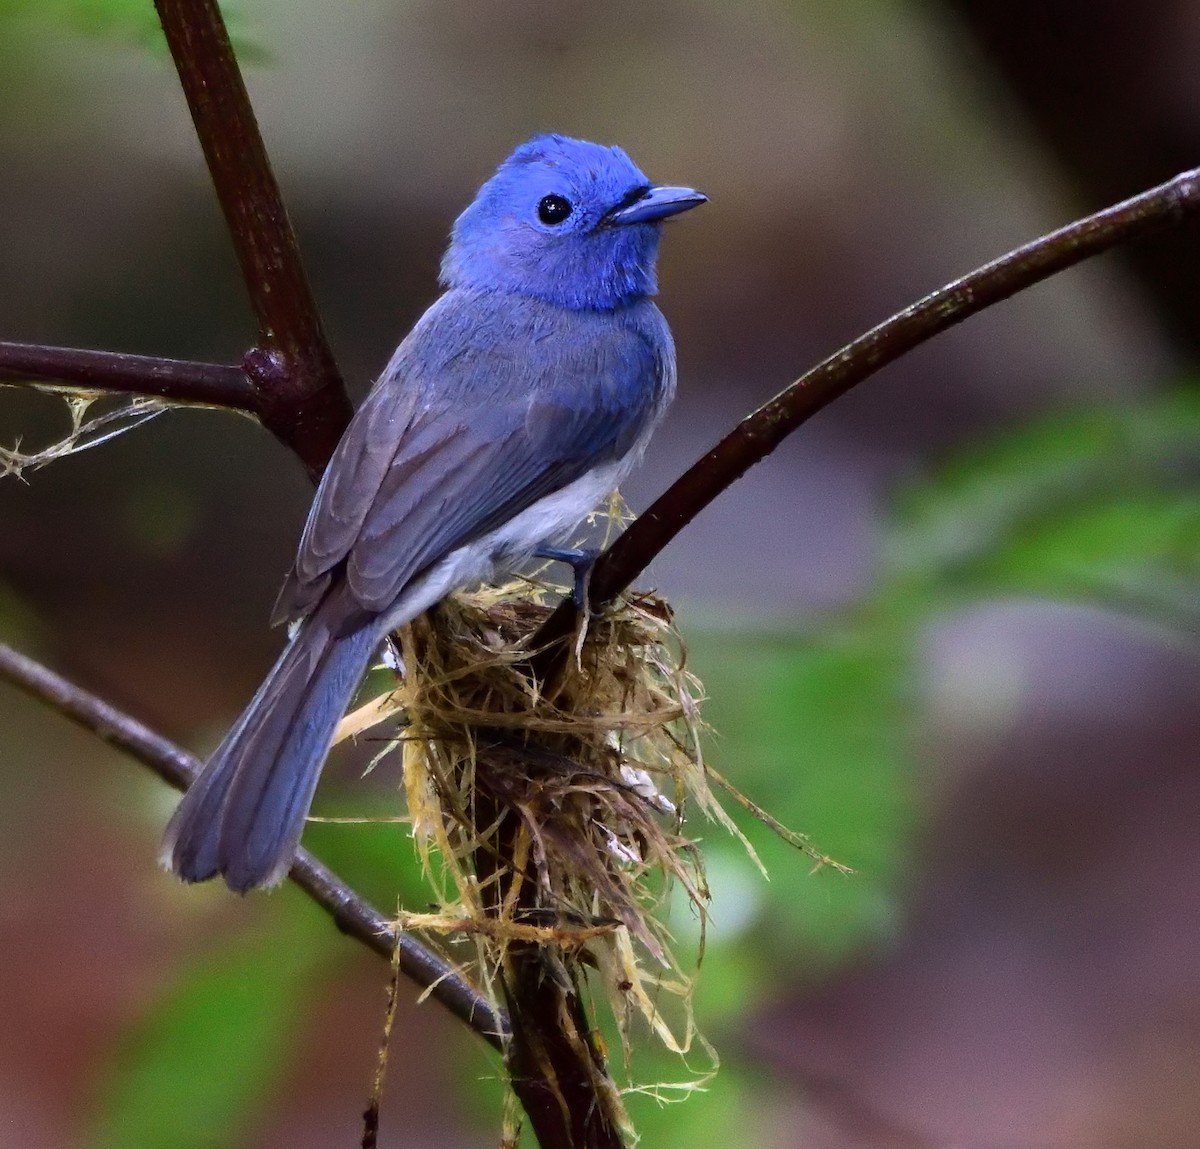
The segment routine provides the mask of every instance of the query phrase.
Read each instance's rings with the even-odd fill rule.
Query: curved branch
[[[616,597],[701,510],[809,419],[858,384],[919,345],[977,313],[1065,269],[1147,233],[1178,224],[1200,212],[1200,170],[1186,171],[1165,183],[1030,242],[922,298],[827,358],[746,418],[670,486],[597,560],[590,582],[591,602],[598,607]],[[568,598],[545,623],[534,640],[538,646],[548,645],[572,632],[576,611]]]
[[[484,996],[449,964],[405,933],[398,936],[393,924],[307,851],[299,850],[289,877],[330,915],[339,929],[389,961],[398,949],[401,971],[499,1050],[510,1027],[507,1017],[494,1009]],[[0,644],[0,679],[6,680],[113,746],[139,760],[175,789],[185,790],[203,765],[192,755],[128,715],[5,644]]]
[[[148,356],[0,341],[0,379],[20,382],[32,380],[58,381],[92,389],[145,395],[251,412],[256,412],[258,402],[255,389],[242,368],[236,366],[177,360]]]
[[[299,251],[216,0],[154,0],[258,321],[260,352],[249,356],[244,366],[258,389],[257,413],[265,426],[300,457],[312,477],[318,479],[353,413],[330,348],[301,261]]]

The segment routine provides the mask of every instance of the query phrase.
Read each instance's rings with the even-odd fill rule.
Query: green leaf
[[[959,456],[926,481],[915,485],[899,500],[896,522],[887,539],[885,567],[892,579],[929,582],[973,575],[972,564],[988,561],[1024,532],[1053,528],[1080,509],[1170,488],[1195,475],[1200,456],[1200,393],[1181,389],[1161,398],[1132,407],[1114,407],[1050,418],[1007,435],[991,445]]]
[[[1030,594],[1058,598],[1082,599],[1179,628],[1193,628],[1200,615],[1200,393],[1183,389],[1134,407],[1104,409],[1045,420],[954,461],[938,476],[914,486],[902,500],[875,609],[913,627],[935,612],[990,595]]]
[[[1111,607],[1153,616],[1178,626],[1193,626],[1200,617],[1200,497],[1167,493],[1121,498],[1085,508],[1051,522],[1037,523],[1012,539],[996,554],[978,564],[973,581],[989,589],[1098,601]]]
[[[319,969],[339,938],[326,918],[291,891],[283,914],[271,914],[275,926],[260,927],[253,938],[238,938],[194,963],[127,1037],[101,1089],[98,1117],[85,1144],[92,1149],[215,1149],[242,1143],[245,1127],[286,1071],[296,1030]]]

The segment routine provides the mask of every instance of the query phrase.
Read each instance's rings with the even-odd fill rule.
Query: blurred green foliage
[[[251,938],[239,937],[200,959],[182,974],[114,1054],[107,1080],[100,1085],[97,1121],[86,1143],[96,1149],[168,1149],[216,1149],[237,1144],[273,1089],[286,1075],[290,1061],[289,1039],[304,1023],[306,1002],[312,1001],[319,973],[338,949],[338,939],[322,913],[295,894],[277,908],[264,909],[264,922]]]
[[[709,826],[699,826],[714,892],[713,917],[696,1004],[700,1027],[722,1046],[739,1018],[785,987],[826,975],[901,929],[905,864],[917,825],[912,744],[921,720],[915,661],[919,638],[930,621],[981,597],[1017,594],[1088,600],[1155,620],[1182,634],[1200,615],[1200,395],[1182,389],[1155,401],[1048,418],[960,456],[914,483],[898,498],[874,592],[856,607],[806,630],[688,634],[691,662],[709,690],[705,716],[716,732],[707,751],[715,766],[781,821],[812,836],[818,848],[856,869],[850,877],[827,869],[810,875],[807,859],[739,814],[772,878],[764,882],[740,846]],[[339,944],[331,925],[311,922],[313,910],[294,899],[280,906],[273,934],[204,958],[155,1006],[114,1068],[94,1144],[186,1144],[232,1145],[287,1064],[286,1038],[302,1008],[305,984]],[[680,1106],[631,1093],[629,1109],[645,1141],[658,1149],[751,1140],[766,1084],[736,1059]],[[317,825],[305,840],[378,905],[421,906],[427,897],[402,824]],[[634,1083],[683,1082],[708,1068],[701,1054],[687,1067],[646,1040],[632,1067]],[[462,1087],[498,1122],[499,1082],[475,1082]],[[695,926],[681,910],[675,932],[695,939]],[[116,1138],[117,1129],[143,1130],[145,1136]]]
[[[933,595],[944,605],[948,596],[1018,593],[1091,598],[1122,609],[1165,613],[1172,622],[1195,620],[1198,523],[1195,491],[1200,405],[1195,389],[1181,389],[1158,400],[1124,408],[1106,408],[1045,420],[1012,434],[983,451],[956,459],[936,481],[914,485],[902,500],[887,548],[885,599],[894,610],[909,595],[918,611]]]
[[[17,17],[33,19],[56,28],[68,28],[80,35],[115,40],[165,55],[166,45],[152,0],[0,0],[0,18]],[[234,47],[243,62],[261,62],[268,56],[248,31],[251,23],[246,14],[247,5],[241,0],[224,0],[219,4]]]

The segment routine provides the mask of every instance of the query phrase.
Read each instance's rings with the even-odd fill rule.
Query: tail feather
[[[221,874],[230,888],[239,891],[280,883],[290,868],[333,734],[381,638],[375,617],[347,611],[336,589],[300,627],[251,701],[182,800],[167,829],[160,857],[163,864],[186,881],[197,883]]]

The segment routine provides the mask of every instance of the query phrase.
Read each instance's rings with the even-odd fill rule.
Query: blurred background
[[[1189,376],[1200,348],[1195,227],[1170,232],[1052,281],[940,338],[834,405],[702,514],[642,580],[671,598],[707,693],[713,765],[856,874],[821,872],[760,828],[746,827],[772,873],[765,883],[736,844],[703,826],[715,914],[695,1007],[724,1064],[706,1090],[675,1106],[630,1099],[645,1145],[1030,1149],[1194,1146],[1200,1114],[1200,781],[1195,749],[1200,733],[1200,399]],[[547,128],[623,145],[653,179],[702,187],[713,202],[668,230],[660,296],[679,345],[680,399],[626,495],[638,510],[739,418],[826,354],[930,289],[1067,220],[1166,179],[1200,158],[1200,7],[1180,0],[873,0],[599,0],[584,6],[517,0],[262,0],[225,6],[331,338],[356,399],[436,291],[436,266],[451,220],[512,145]],[[146,772],[12,690],[0,686],[0,1147],[356,1145],[382,1023],[387,967],[333,930],[294,890],[240,900],[219,889],[178,887],[155,868],[157,840],[175,797]],[[269,665],[280,639],[265,623],[311,496],[298,463],[248,419],[176,410],[110,444],[0,484],[0,635],[202,754],[212,747]],[[236,362],[254,337],[253,321],[149,0],[0,0],[0,338]],[[498,1142],[497,1065],[478,1041],[402,985],[380,1144],[471,1147]],[[384,907],[425,901],[402,827],[316,825],[312,847]],[[70,425],[60,399],[0,388],[0,445],[50,443]],[[359,761],[340,762],[318,800],[323,813],[393,810],[395,773],[356,782]],[[705,1068],[656,1053],[647,1038],[632,1081],[689,1080]]]

